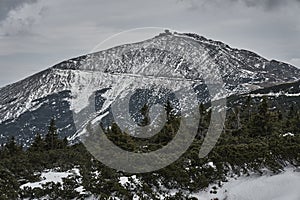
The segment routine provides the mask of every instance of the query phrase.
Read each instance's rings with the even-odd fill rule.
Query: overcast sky
[[[111,0],[107,1],[89,0],[0,0],[0,87],[19,80],[49,67],[63,60],[78,56],[89,52],[100,42],[112,35],[125,30],[141,27],[165,27],[184,32],[194,32],[209,38],[222,41],[234,47],[252,50],[269,59],[276,59],[300,66],[300,0],[164,0]]]

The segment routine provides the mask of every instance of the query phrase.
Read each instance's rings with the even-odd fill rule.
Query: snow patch
[[[281,136],[285,137],[289,136],[294,137],[294,134],[290,132],[288,132],[284,134]]]
[[[36,188],[41,188],[42,190],[42,185],[50,182],[59,183],[63,184],[63,178],[66,178],[71,175],[80,175],[79,170],[80,169],[75,168],[66,172],[56,172],[54,169],[46,170],[43,172],[42,171],[41,178],[42,180],[37,182],[27,183],[20,186],[21,189],[24,189],[25,187]]]
[[[286,169],[286,171],[276,175],[266,175],[258,177],[253,175],[249,177],[245,177],[245,176],[234,179],[231,179],[227,182],[223,183],[223,187],[217,189],[217,194],[211,193],[213,186],[211,186],[207,189],[196,194],[192,194],[191,196],[204,200],[210,200],[216,198],[220,200],[264,200],[268,199],[277,200],[300,200],[300,173],[295,170],[291,169]]]

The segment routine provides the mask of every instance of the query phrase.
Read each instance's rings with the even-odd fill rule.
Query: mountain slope
[[[228,45],[193,34],[164,33],[153,38],[137,43],[119,46],[99,52],[64,61],[48,69],[23,80],[0,89],[0,140],[4,141],[8,137],[14,135],[21,142],[25,144],[29,143],[37,132],[45,133],[46,126],[51,117],[55,117],[61,135],[68,136],[76,132],[72,112],[78,113],[89,103],[91,93],[96,92],[96,109],[103,112],[109,110],[111,104],[118,95],[124,90],[133,90],[143,84],[149,84],[149,89],[154,89],[150,86],[165,84],[171,87],[174,92],[193,82],[194,88],[200,93],[206,93],[201,98],[207,98],[207,88],[202,86],[206,75],[218,76],[218,70],[223,80],[226,93],[220,96],[228,96],[232,94],[243,94],[262,87],[275,85],[286,82],[296,81],[300,75],[300,70],[291,65],[273,60],[269,61],[253,52],[231,48]],[[191,57],[189,51],[179,55],[174,49],[158,48],[166,41],[175,41],[177,40],[183,41],[183,46],[187,46],[193,43],[197,43],[200,57],[193,57],[194,61],[202,64],[195,66],[185,57]]]

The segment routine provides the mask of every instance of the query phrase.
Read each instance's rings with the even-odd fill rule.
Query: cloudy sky
[[[63,60],[90,52],[97,44],[112,35],[129,29],[143,27],[164,27],[184,32],[194,32],[209,38],[222,41],[234,47],[252,50],[269,59],[276,59],[300,66],[300,0],[125,0],[113,0],[107,1],[93,0],[0,0],[0,87],[14,82],[51,66]]]

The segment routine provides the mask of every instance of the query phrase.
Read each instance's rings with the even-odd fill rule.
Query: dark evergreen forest
[[[226,124],[223,132],[217,144],[207,157],[200,159],[198,154],[209,124],[211,111],[209,105],[199,105],[200,117],[198,134],[190,148],[174,163],[167,167],[151,173],[135,174],[141,182],[134,187],[130,184],[124,186],[119,183],[119,176],[131,177],[133,174],[127,174],[107,167],[98,161],[87,151],[82,143],[69,144],[67,138],[61,138],[55,124],[55,119],[51,120],[47,133],[37,133],[33,143],[26,149],[22,148],[22,144],[17,144],[13,137],[6,143],[1,145],[0,152],[0,199],[42,199],[46,197],[50,199],[83,199],[92,195],[101,199],[113,199],[117,197],[121,199],[132,199],[135,194],[142,199],[158,199],[158,194],[164,195],[166,189],[178,189],[177,193],[172,196],[165,196],[166,199],[191,199],[188,194],[205,188],[212,183],[219,183],[226,181],[226,177],[233,174],[244,175],[251,172],[262,173],[262,169],[266,168],[275,173],[279,173],[287,165],[299,166],[300,162],[300,109],[292,105],[283,110],[275,109],[270,106],[271,100],[265,97],[256,102],[249,96],[242,105],[234,105],[227,111]],[[144,152],[156,150],[167,144],[175,135],[180,123],[180,116],[175,114],[171,104],[167,102],[165,106],[168,120],[161,132],[148,139],[137,139],[121,131],[115,123],[105,129],[105,133],[112,142],[126,150],[136,152]],[[80,171],[80,176],[73,175],[63,179],[63,184],[51,182],[44,184],[42,188],[19,188],[25,183],[39,181],[41,172],[46,169],[55,169],[63,172],[77,167]],[[144,118],[141,122],[141,126],[148,124],[148,108],[146,104],[141,111]],[[74,189],[83,186],[85,192],[81,194]],[[213,163],[215,167],[208,165],[209,161]],[[134,183],[133,179],[129,178],[130,182]]]

